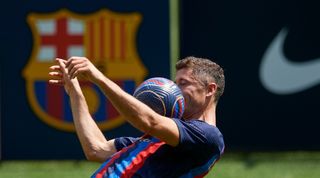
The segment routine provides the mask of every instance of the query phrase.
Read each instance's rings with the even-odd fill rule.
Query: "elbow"
[[[85,154],[85,156],[88,161],[97,162],[101,162],[96,151],[86,151]]]
[[[83,149],[86,159],[90,161],[97,162],[103,162],[107,160],[110,157],[117,151],[114,145],[114,141],[112,140],[110,140],[110,141],[98,143],[92,144],[85,144],[83,145]]]
[[[100,162],[100,163],[105,161],[107,159],[101,155],[99,151],[99,150],[92,148],[84,151],[85,155],[85,156],[88,161],[96,162]]]

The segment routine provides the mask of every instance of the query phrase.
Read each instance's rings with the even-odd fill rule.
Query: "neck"
[[[199,119],[200,120],[202,120],[211,125],[216,126],[216,105],[214,104],[212,105],[210,106],[212,107],[208,107],[203,113]]]
[[[213,104],[209,106],[209,105],[200,112],[196,113],[190,113],[190,115],[184,115],[184,119],[188,120],[190,119],[199,118],[199,120],[201,120],[211,125],[216,126],[216,105],[215,103]]]

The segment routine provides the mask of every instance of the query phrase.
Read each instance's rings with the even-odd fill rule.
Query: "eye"
[[[187,83],[185,80],[181,80],[177,82],[177,85],[180,87],[182,87],[188,84]]]

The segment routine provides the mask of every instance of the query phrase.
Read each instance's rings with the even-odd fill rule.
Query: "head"
[[[192,57],[187,57],[177,62],[176,67],[177,72],[176,75],[176,82],[181,89],[186,101],[185,115],[191,112],[198,112],[193,110],[199,109],[198,113],[212,106],[216,106],[217,103],[224,91],[225,83],[224,71],[219,65],[212,61],[208,59],[194,57],[190,56]]]

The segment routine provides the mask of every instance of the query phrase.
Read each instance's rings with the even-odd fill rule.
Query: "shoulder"
[[[218,148],[221,153],[223,152],[224,148],[224,143],[223,136],[219,129],[216,127],[208,124],[208,123],[196,119],[188,121],[184,121],[179,119],[174,119],[178,127],[180,136],[180,142],[178,143],[184,144],[188,143],[191,144],[193,143],[199,146],[204,146],[207,148]]]
[[[213,137],[218,138],[222,137],[222,134],[218,128],[203,121],[195,119],[188,121],[186,121],[178,119],[174,119],[179,128],[185,129],[189,129],[188,130],[201,133],[207,136],[208,137]]]

